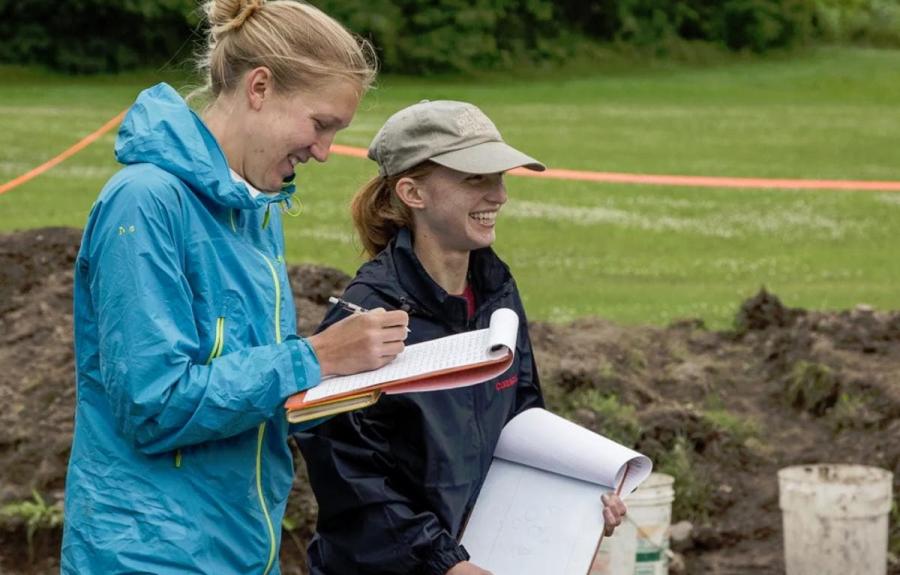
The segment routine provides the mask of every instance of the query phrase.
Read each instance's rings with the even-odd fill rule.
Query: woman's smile
[[[491,228],[494,227],[499,210],[488,210],[484,211],[472,212],[468,216],[480,225]]]

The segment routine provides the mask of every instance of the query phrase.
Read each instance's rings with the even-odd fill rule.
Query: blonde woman
[[[75,430],[67,479],[61,572],[78,575],[128,573],[277,574],[282,517],[294,474],[282,404],[286,397],[317,384],[322,375],[359,372],[386,364],[402,350],[407,316],[400,311],[354,316],[309,339],[296,338],[295,312],[285,270],[281,210],[295,192],[291,181],[297,164],[326,160],[334,134],[348,125],[375,72],[370,50],[329,17],[306,4],[291,1],[215,0],[206,5],[211,37],[205,63],[211,102],[201,116],[194,114],[172,88],[162,83],[141,94],[123,122],[116,144],[117,159],[125,165],[104,187],[89,216],[76,266],[74,315],[77,371]]]

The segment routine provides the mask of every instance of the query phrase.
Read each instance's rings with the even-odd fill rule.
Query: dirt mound
[[[44,228],[5,235],[0,245],[0,315],[5,316],[15,305],[16,297],[27,293],[38,284],[43,283],[46,275],[51,272],[71,269],[80,243],[81,231],[68,228]]]
[[[896,328],[900,312],[878,312],[865,308],[836,313],[784,309],[773,295],[762,293],[745,303],[737,314],[749,320],[732,332],[709,332],[698,321],[683,321],[667,328],[621,327],[599,319],[580,320],[570,325],[535,325],[533,331],[543,385],[554,409],[593,429],[632,443],[654,459],[657,469],[676,475],[675,519],[690,519],[695,526],[690,538],[680,546],[690,573],[784,573],[776,473],[783,466],[815,462],[863,463],[893,470],[895,494],[900,484],[900,388],[895,381],[900,365],[900,348]],[[892,519],[892,548],[896,554],[900,540],[897,512]],[[900,564],[893,562],[890,573],[900,573]]]
[[[694,530],[677,545],[689,573],[783,573],[781,527],[775,473],[786,465],[815,462],[866,463],[894,471],[896,493],[900,485],[900,388],[895,381],[900,369],[900,312],[880,312],[864,307],[833,313],[785,308],[775,295],[762,291],[739,308],[733,331],[711,332],[698,320],[683,320],[666,328],[624,327],[599,319],[582,319],[566,325],[534,323],[531,327],[545,392],[552,409],[605,434],[632,444],[653,458],[658,469],[677,475],[675,519],[690,519]],[[71,325],[72,270],[80,236],[79,230],[53,228],[0,235],[0,400],[6,409],[0,411],[0,504],[31,501],[30,510],[0,519],[0,573],[39,574],[58,572],[59,514],[72,427],[74,380]],[[340,292],[350,278],[338,271],[312,266],[295,266],[290,268],[301,333],[309,334],[325,312],[328,296]],[[282,568],[286,575],[305,573],[304,549],[314,524],[315,504],[306,481],[302,461],[297,456],[298,471],[284,526]],[[900,545],[899,516],[892,517],[892,545],[895,553]],[[31,544],[26,543],[26,520],[33,518],[40,525]],[[900,574],[896,561],[889,572]]]

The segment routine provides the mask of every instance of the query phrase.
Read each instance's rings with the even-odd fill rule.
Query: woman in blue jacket
[[[502,307],[512,308],[521,318],[514,363],[506,373],[484,384],[447,391],[384,396],[371,408],[335,417],[310,432],[297,435],[319,506],[317,533],[308,550],[311,575],[384,575],[388,574],[475,575],[488,573],[467,560],[470,556],[456,540],[486,476],[502,427],[520,411],[543,405],[524,309],[513,276],[493,250],[496,217],[507,199],[502,173],[517,166],[543,171],[544,165],[505,144],[495,126],[476,106],[460,102],[426,101],[404,109],[387,120],[370,147],[368,156],[379,164],[379,175],[355,196],[352,208],[356,228],[371,261],[362,266],[343,297],[366,308],[381,307],[408,311],[411,331],[407,344],[488,326],[492,311]],[[620,522],[625,509],[618,497],[607,499],[604,513],[608,534]],[[333,325],[347,313],[333,307],[319,329]]]
[[[105,186],[90,213],[76,265],[74,316],[77,372],[75,430],[67,479],[61,572],[79,575],[129,573],[277,574],[282,515],[294,476],[283,403],[288,396],[317,384],[323,374],[356,372],[384,365],[404,348],[406,314],[397,311],[356,316],[308,339],[297,338],[294,306],[286,274],[280,208],[291,203],[294,167],[311,159],[325,161],[335,132],[347,126],[374,74],[370,51],[333,20],[308,5],[290,1],[216,0],[206,5],[212,31],[207,63],[212,100],[200,119],[173,89],[163,83],[143,92],[125,117],[116,142],[116,158],[125,165]]]

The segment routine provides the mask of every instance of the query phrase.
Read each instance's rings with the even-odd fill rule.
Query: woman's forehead
[[[345,79],[333,79],[319,84],[313,88],[301,88],[294,91],[290,96],[291,102],[300,106],[319,119],[330,120],[339,128],[345,128],[351,121],[361,98],[361,88],[358,83]]]

